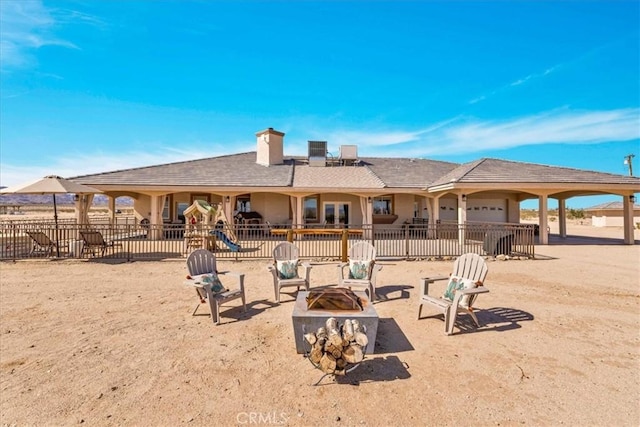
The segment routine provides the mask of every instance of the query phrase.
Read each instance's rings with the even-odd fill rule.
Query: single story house
[[[624,225],[624,207],[622,202],[610,202],[590,207],[585,209],[585,215],[591,216],[591,220],[592,226],[599,227],[620,227]],[[634,203],[633,208],[633,224],[640,224],[640,205]]]
[[[416,220],[433,223],[437,221],[515,223],[520,222],[520,202],[530,199],[539,199],[540,230],[547,230],[547,203],[549,198],[557,198],[560,212],[560,234],[566,236],[565,201],[574,196],[613,194],[621,196],[625,244],[633,244],[633,194],[640,191],[640,178],[583,170],[486,158],[463,164],[415,158],[377,158],[360,156],[356,145],[342,145],[337,159],[327,155],[327,143],[323,141],[309,141],[308,156],[285,156],[284,151],[284,133],[270,128],[256,133],[256,151],[73,177],[73,181],[97,188],[109,197],[109,207],[114,218],[116,197],[127,196],[133,198],[136,217],[154,224],[181,222],[184,209],[199,199],[221,204],[228,219],[240,211],[258,212],[262,220],[275,224],[311,224],[326,225],[357,224],[399,224]],[[76,206],[80,216],[90,206],[91,198],[83,197]],[[541,245],[548,243],[548,235],[543,231],[539,237]]]

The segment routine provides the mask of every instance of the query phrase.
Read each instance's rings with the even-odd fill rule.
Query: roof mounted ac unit
[[[308,141],[308,158],[309,166],[326,166],[327,145],[327,141]]]
[[[340,159],[343,165],[347,165],[354,164],[358,160],[357,151],[357,145],[340,145],[340,155],[339,159]]]

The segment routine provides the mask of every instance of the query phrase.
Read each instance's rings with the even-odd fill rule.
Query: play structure
[[[218,240],[225,244],[231,251],[236,252],[240,250],[237,237],[232,227],[230,227],[221,203],[212,205],[202,200],[195,200],[193,204],[186,208],[183,213],[185,217],[185,251],[187,254],[196,249],[204,248],[213,251],[217,248],[216,242]],[[211,226],[215,226],[215,229],[211,230]]]

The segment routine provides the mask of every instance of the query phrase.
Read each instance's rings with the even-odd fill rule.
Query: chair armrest
[[[420,287],[420,295],[428,295],[429,288],[429,284],[433,283],[436,281],[445,280],[449,279],[449,276],[445,276],[441,275],[437,276],[421,278],[420,281],[421,286]]]
[[[230,271],[225,271],[223,272],[218,272],[218,275],[227,275],[236,277],[237,280],[240,288],[243,293],[244,293],[244,283],[245,273],[242,273]]]
[[[203,283],[198,281],[194,279],[188,279],[184,281],[184,284],[187,286],[191,286],[199,288],[203,288],[204,287]]]
[[[345,279],[344,274],[344,267],[350,265],[347,263],[340,263],[337,265],[338,271],[338,282],[339,286],[342,286],[343,280]]]
[[[371,282],[374,286],[376,284],[376,280],[377,272],[381,270],[382,270],[383,266],[379,264],[375,263],[374,264],[371,271]]]
[[[304,275],[305,279],[307,282],[307,284],[309,284],[310,274],[311,268],[312,270],[312,265],[308,262],[302,262],[301,265],[304,269]]]
[[[432,283],[436,281],[449,279],[450,276],[440,275],[438,276],[437,276],[421,278],[421,280],[425,280],[428,283]]]
[[[486,287],[482,286],[477,286],[479,287],[473,288],[461,289],[459,292],[464,295],[474,295],[484,293],[488,293],[489,291]]]
[[[278,280],[278,275],[277,268],[275,264],[276,263],[272,263],[268,265],[267,265],[266,269],[271,272],[273,278],[274,284],[275,285],[277,284]]]

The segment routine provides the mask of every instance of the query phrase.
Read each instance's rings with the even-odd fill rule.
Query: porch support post
[[[108,196],[108,207],[109,221],[111,225],[115,224],[116,198],[111,196]]]
[[[465,242],[465,227],[467,218],[466,201],[466,195],[462,194],[458,194],[458,207],[457,211],[458,217],[458,225],[459,233],[458,231],[459,244],[462,248]]]
[[[547,207],[548,199],[547,195],[540,195],[539,198],[539,243],[542,245],[548,245],[548,209]]]
[[[297,197],[296,198],[296,207],[297,205],[296,212],[296,221],[299,227],[302,228],[303,224],[303,218],[304,214],[303,205],[303,201],[304,197],[300,196],[299,196]]]
[[[162,210],[164,207],[164,195],[151,195],[151,213],[150,218],[151,232],[147,234],[153,239],[158,239],[162,236],[162,231],[160,225],[162,225]]]
[[[428,238],[437,238],[437,230],[440,212],[439,197],[435,197],[429,200],[430,209],[429,210],[429,224],[431,224],[429,227],[430,232]]]
[[[420,214],[419,212],[419,217],[423,219],[427,219],[430,224],[431,222],[431,217],[430,200],[428,197],[424,196],[422,198],[421,209],[422,207]],[[425,213],[425,209],[426,211],[426,216]]]
[[[634,202],[632,202],[633,194],[628,196],[623,196],[623,212],[624,234],[624,243],[628,245],[634,245],[634,233],[633,229],[634,209]]]
[[[235,206],[236,202],[236,197],[234,196],[223,196],[222,199],[223,203],[223,207],[222,207],[228,222],[229,220],[230,226],[234,224],[233,210],[232,207]]]
[[[566,207],[566,199],[558,199],[559,231],[559,236],[563,238],[567,238],[567,230]]]
[[[85,216],[83,210],[84,204],[80,196],[78,200],[74,202],[74,210],[76,222],[76,228],[74,232],[74,239],[77,240],[81,239],[79,231],[80,231],[81,225],[85,225],[83,223]]]
[[[364,238],[368,240],[373,240],[373,234],[372,232],[373,228],[373,199],[369,196],[360,196],[361,205],[362,209],[362,214],[363,218],[362,222],[364,226]]]

